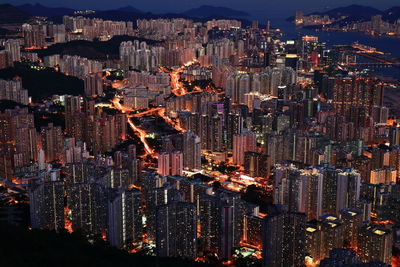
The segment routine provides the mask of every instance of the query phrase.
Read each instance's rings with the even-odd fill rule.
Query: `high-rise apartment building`
[[[39,179],[31,180],[29,184],[29,192],[30,208],[31,224],[32,228],[45,229],[59,231],[64,229],[64,187],[62,182],[58,180],[52,180],[46,181]]]
[[[292,213],[282,212],[284,213],[273,215],[269,215],[264,218],[263,249],[263,261],[262,266],[272,266],[276,267],[293,266],[301,266],[304,264],[305,254],[305,236],[306,218],[304,214],[298,213]]]
[[[201,142],[199,137],[194,133],[190,131],[186,131],[183,135],[183,167],[188,169],[191,170],[200,170],[201,168]]]
[[[111,193],[109,202],[108,203],[108,239],[111,245],[120,248],[128,246],[131,244],[141,244],[143,231],[142,226],[142,214],[141,210],[142,206],[141,199],[141,192],[135,189],[131,190],[125,190],[121,189]]]
[[[156,255],[162,257],[178,257],[191,259],[195,259],[197,256],[197,226],[196,205],[192,203],[182,202],[173,202],[169,204],[158,206],[156,210]]]

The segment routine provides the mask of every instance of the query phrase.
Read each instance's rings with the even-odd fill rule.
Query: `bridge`
[[[339,65],[346,66],[350,66],[357,67],[355,66],[373,67],[392,67],[392,66],[396,67],[400,67],[400,62],[390,63],[392,62],[358,62],[360,63],[354,62],[347,63],[345,62],[339,62]]]
[[[351,45],[341,46],[337,46],[340,50],[355,54],[371,60],[374,62],[340,62],[339,65],[344,66],[354,67],[358,66],[373,67],[400,67],[400,58],[395,57],[390,54],[379,51],[375,48],[357,43]]]

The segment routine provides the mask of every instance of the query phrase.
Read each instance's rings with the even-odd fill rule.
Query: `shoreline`
[[[400,35],[395,35],[383,34],[385,35],[379,34],[380,35],[371,34],[367,32],[352,30],[343,30],[335,28],[318,27],[306,26],[302,27],[298,27],[295,25],[294,25],[296,28],[310,30],[316,32],[331,32],[350,33],[356,33],[360,34],[374,38],[387,38],[400,39]]]

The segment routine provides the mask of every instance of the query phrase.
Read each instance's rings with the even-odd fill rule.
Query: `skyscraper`
[[[183,135],[183,164],[184,168],[188,168],[190,170],[200,170],[201,168],[201,142],[199,137],[194,133],[190,131],[186,131]]]
[[[62,156],[61,154],[62,152],[63,146],[62,148],[63,142],[63,134],[62,130],[60,126],[55,126],[51,123],[49,123],[46,127],[42,127],[41,130],[41,134],[43,149],[45,153],[46,161],[50,162],[56,160],[60,160]]]
[[[263,250],[263,261],[262,266],[280,267],[293,266],[303,266],[305,257],[305,222],[306,218],[304,214],[298,213],[291,213],[283,212],[279,214],[269,215],[264,218]]]
[[[160,175],[166,176],[170,175],[170,167],[171,169],[170,162],[170,153],[165,152],[161,152],[158,154],[158,158],[157,160],[158,164],[157,171]]]
[[[252,177],[258,177],[267,178],[270,176],[271,168],[272,168],[271,159],[268,155],[255,152],[245,152],[245,171]]]
[[[24,40],[24,46],[27,48],[43,48],[45,45],[45,36],[44,29],[43,25],[22,24],[22,29]]]
[[[183,155],[181,151],[179,151],[175,150],[170,153],[166,152],[163,152],[159,153],[158,158],[158,173],[165,176],[172,175],[176,175],[181,176],[183,173]]]
[[[274,204],[280,204],[287,205],[290,212],[300,212],[305,213],[308,221],[319,218],[322,214],[323,186],[323,175],[314,169],[299,170],[295,168],[285,167],[279,167],[275,173],[275,181],[276,185],[274,189]]]
[[[183,153],[180,151],[176,150],[171,153],[170,161],[171,159],[171,170],[170,174],[175,176],[181,176],[183,173]]]
[[[158,206],[156,212],[156,255],[162,257],[178,257],[191,259],[195,259],[197,256],[197,226],[196,207],[194,203],[180,202],[173,202],[169,204]]]
[[[390,265],[391,263],[392,254],[393,234],[391,230],[386,228],[374,225],[366,225],[361,228],[359,232],[358,245],[358,254],[361,259],[367,262],[379,261]]]
[[[175,201],[181,201],[182,197],[178,190],[176,190],[170,183],[166,183],[160,187],[151,187],[151,189],[146,192],[145,196],[146,210],[145,208],[146,224],[146,231],[148,240],[154,242],[156,239],[156,221],[157,207],[161,205],[165,205],[171,203]]]
[[[363,215],[360,211],[352,209],[345,209],[340,211],[340,217],[343,222],[344,226],[344,232],[345,238],[344,242],[346,247],[350,247],[354,249],[359,247],[358,246],[358,237],[359,231],[363,223]]]
[[[68,186],[67,191],[68,196],[67,200],[68,200],[67,206],[71,212],[72,222],[72,228],[74,231],[79,230],[88,234],[102,234],[106,227],[107,201],[107,196],[104,187],[95,183],[89,183],[87,184],[75,184]]]
[[[86,75],[84,78],[84,85],[85,95],[89,97],[95,96],[99,95],[100,97],[103,93],[103,81],[101,73],[98,73],[94,74]]]
[[[232,249],[238,246],[243,235],[243,221],[244,217],[240,195],[234,192],[220,189],[212,195],[202,194],[199,201],[200,229],[200,245],[203,249],[217,253],[218,257],[222,259],[230,259],[232,255]]]
[[[5,43],[5,51],[7,51],[11,62],[17,62],[21,61],[20,43],[18,39],[8,39]]]
[[[131,190],[125,190],[121,189],[111,193],[110,199],[108,203],[108,239],[111,245],[121,248],[131,244],[140,244],[142,240],[142,224],[141,201],[141,192],[135,189]]]
[[[320,234],[321,234],[319,247],[320,251],[320,258],[324,258],[328,256],[330,251],[335,248],[342,248],[344,244],[344,238],[345,240],[344,231],[344,226],[337,216],[329,214],[321,216],[321,220],[318,224],[320,229],[321,229]]]
[[[81,112],[81,101],[80,97],[67,95],[64,99],[65,113],[65,119],[66,133],[76,137],[83,136],[78,134],[81,130],[81,129],[76,128],[80,125],[74,122],[77,115]]]
[[[337,202],[336,212],[338,212],[342,209],[355,208],[357,203],[359,199],[360,193],[361,178],[360,174],[353,169],[345,169],[338,174],[337,194],[337,198],[336,202]]]
[[[29,184],[29,190],[30,210],[31,222],[32,228],[46,229],[58,231],[64,229],[64,187],[62,182],[57,180],[45,181],[41,179],[37,179],[35,180],[31,180]]]
[[[240,165],[244,165],[245,161],[245,152],[256,152],[256,134],[252,132],[245,132],[245,133],[234,135],[233,140],[233,160],[234,164]]]

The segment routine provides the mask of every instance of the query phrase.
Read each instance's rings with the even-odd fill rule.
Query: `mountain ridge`
[[[0,4],[0,25],[5,24],[20,24],[24,23],[28,21],[30,17],[30,15],[22,11],[14,6],[10,4]]]
[[[240,11],[225,7],[214,6],[208,5],[202,5],[202,6],[195,8],[193,8],[179,14],[182,14],[193,17],[208,17],[216,15],[222,15],[228,17],[247,17],[251,15],[243,11]]]
[[[18,8],[18,9],[32,16],[41,16],[50,17],[66,15],[73,14],[75,10],[70,8],[58,7],[48,7],[43,5],[39,3],[33,4],[28,3],[21,5],[15,7]]]
[[[354,4],[347,6],[334,8],[326,11],[317,11],[306,14],[305,16],[315,15],[324,16],[326,15],[332,18],[339,19],[342,15],[348,18],[341,20],[339,20],[335,23],[342,23],[360,21],[365,21],[370,20],[372,16],[377,15],[382,15],[382,20],[388,21],[392,23],[399,19],[400,19],[400,6],[396,6],[389,8],[385,10],[380,10],[369,6],[359,5]],[[288,21],[294,21],[294,16],[290,16],[292,17],[287,18]]]
[[[163,16],[180,16],[200,18],[215,16],[220,17],[247,17],[251,15],[243,11],[236,10],[226,7],[207,5],[203,5],[196,8],[189,9],[183,12],[178,13],[170,12],[155,14],[157,13],[143,11],[131,5],[127,5],[119,8],[102,10],[98,10],[92,15],[101,14],[99,15],[107,14],[111,18],[111,12],[118,13],[118,12],[140,14],[144,15]],[[38,3],[35,4],[26,4],[20,5],[15,7],[22,11],[31,15],[32,16],[41,16],[52,17],[72,14],[77,10],[63,7],[48,7]],[[116,16],[117,14],[113,15]]]
[[[250,15],[247,13],[224,7],[205,6],[201,6],[198,8],[188,10],[181,13],[168,13],[154,14],[156,13],[142,11],[129,4],[128,6],[107,10],[95,10],[95,13],[89,14],[82,14],[82,16],[93,18],[99,18],[107,20],[130,21],[135,21],[139,19],[176,18],[180,18],[191,19],[196,22],[204,22],[211,19],[236,19],[241,21],[244,26],[250,25],[250,21],[243,18]],[[52,21],[56,23],[62,23],[62,17],[65,15],[71,15],[77,10],[61,7],[55,8],[49,7],[39,4],[31,5],[33,4],[26,4],[15,7],[32,16],[43,16],[47,17]]]

